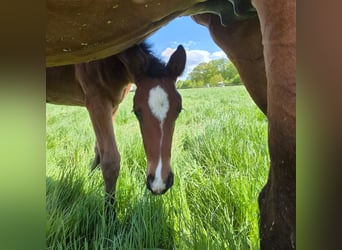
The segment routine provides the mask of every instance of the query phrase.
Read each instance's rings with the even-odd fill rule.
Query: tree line
[[[233,85],[242,84],[240,77],[235,67],[232,62],[224,58],[219,59],[201,63],[194,68],[189,74],[186,80],[178,80],[177,85],[178,88],[188,88],[209,87],[213,87],[225,85]]]

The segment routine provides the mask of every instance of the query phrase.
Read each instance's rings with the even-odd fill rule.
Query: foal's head
[[[186,56],[184,48],[180,45],[170,58],[169,62],[165,65],[152,55],[144,43],[127,50],[119,55],[120,60],[123,62],[134,80],[137,87],[134,98],[133,110],[140,124],[144,147],[147,159],[147,188],[154,194],[164,194],[173,184],[173,175],[170,164],[172,138],[174,130],[175,122],[182,108],[181,95],[177,92],[175,84],[177,77],[182,74],[185,66]]]

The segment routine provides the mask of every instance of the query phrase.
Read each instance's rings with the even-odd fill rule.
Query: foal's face
[[[181,101],[181,97],[176,89],[176,78],[181,75],[185,68],[186,56],[184,48],[180,45],[171,56],[167,64],[162,66],[157,66],[150,61],[151,56],[147,55],[139,49],[139,46],[135,46],[119,54],[118,57],[125,66],[129,74],[134,78],[137,88],[134,98],[134,104],[133,109],[140,123],[140,127],[143,139],[144,147],[147,159],[147,188],[154,194],[163,194],[173,185],[173,175],[170,164],[172,137],[174,131],[175,121],[182,108]],[[150,78],[150,70],[159,69],[164,73]]]
[[[145,79],[143,83],[139,83],[134,99],[134,105],[133,109],[136,116],[139,121],[147,160],[147,188],[154,194],[163,194],[173,185],[173,175],[170,163],[172,138],[176,120],[182,108],[181,97],[177,91],[175,86],[174,79],[168,78],[161,79]]]

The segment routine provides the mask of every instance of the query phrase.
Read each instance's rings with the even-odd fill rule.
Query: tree
[[[224,82],[230,84],[237,84],[241,83],[240,77],[237,71],[232,62],[224,58],[221,59],[213,60],[209,62],[205,62],[201,63],[194,68],[189,74],[185,81],[178,81],[177,85],[179,89],[180,88],[184,88],[203,87],[207,84],[214,86],[216,86],[218,82]]]
[[[181,89],[186,88],[191,88],[196,87],[193,82],[187,79],[183,81],[182,80],[178,80],[176,84],[176,87]]]
[[[226,64],[226,68],[224,77],[228,83],[233,84],[241,83],[242,82],[240,78],[239,74],[232,62],[230,62]]]
[[[193,82],[195,86],[200,87],[204,86],[205,83],[208,82],[208,63],[204,63],[201,63],[194,68],[190,73],[187,79],[188,79]]]
[[[224,79],[221,74],[216,74],[211,77],[209,82],[213,84],[215,84],[219,82],[224,82]]]

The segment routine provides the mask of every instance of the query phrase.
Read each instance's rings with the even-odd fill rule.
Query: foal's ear
[[[177,49],[171,56],[168,63],[167,63],[166,67],[170,75],[171,76],[176,77],[180,76],[183,72],[185,67],[186,59],[186,53],[184,47],[181,45],[179,45]]]
[[[147,55],[142,51],[138,45],[135,45],[118,54],[117,55],[119,59],[124,65],[128,72],[131,76],[133,78],[132,80],[136,81],[147,71],[148,67],[148,63],[149,61]]]

